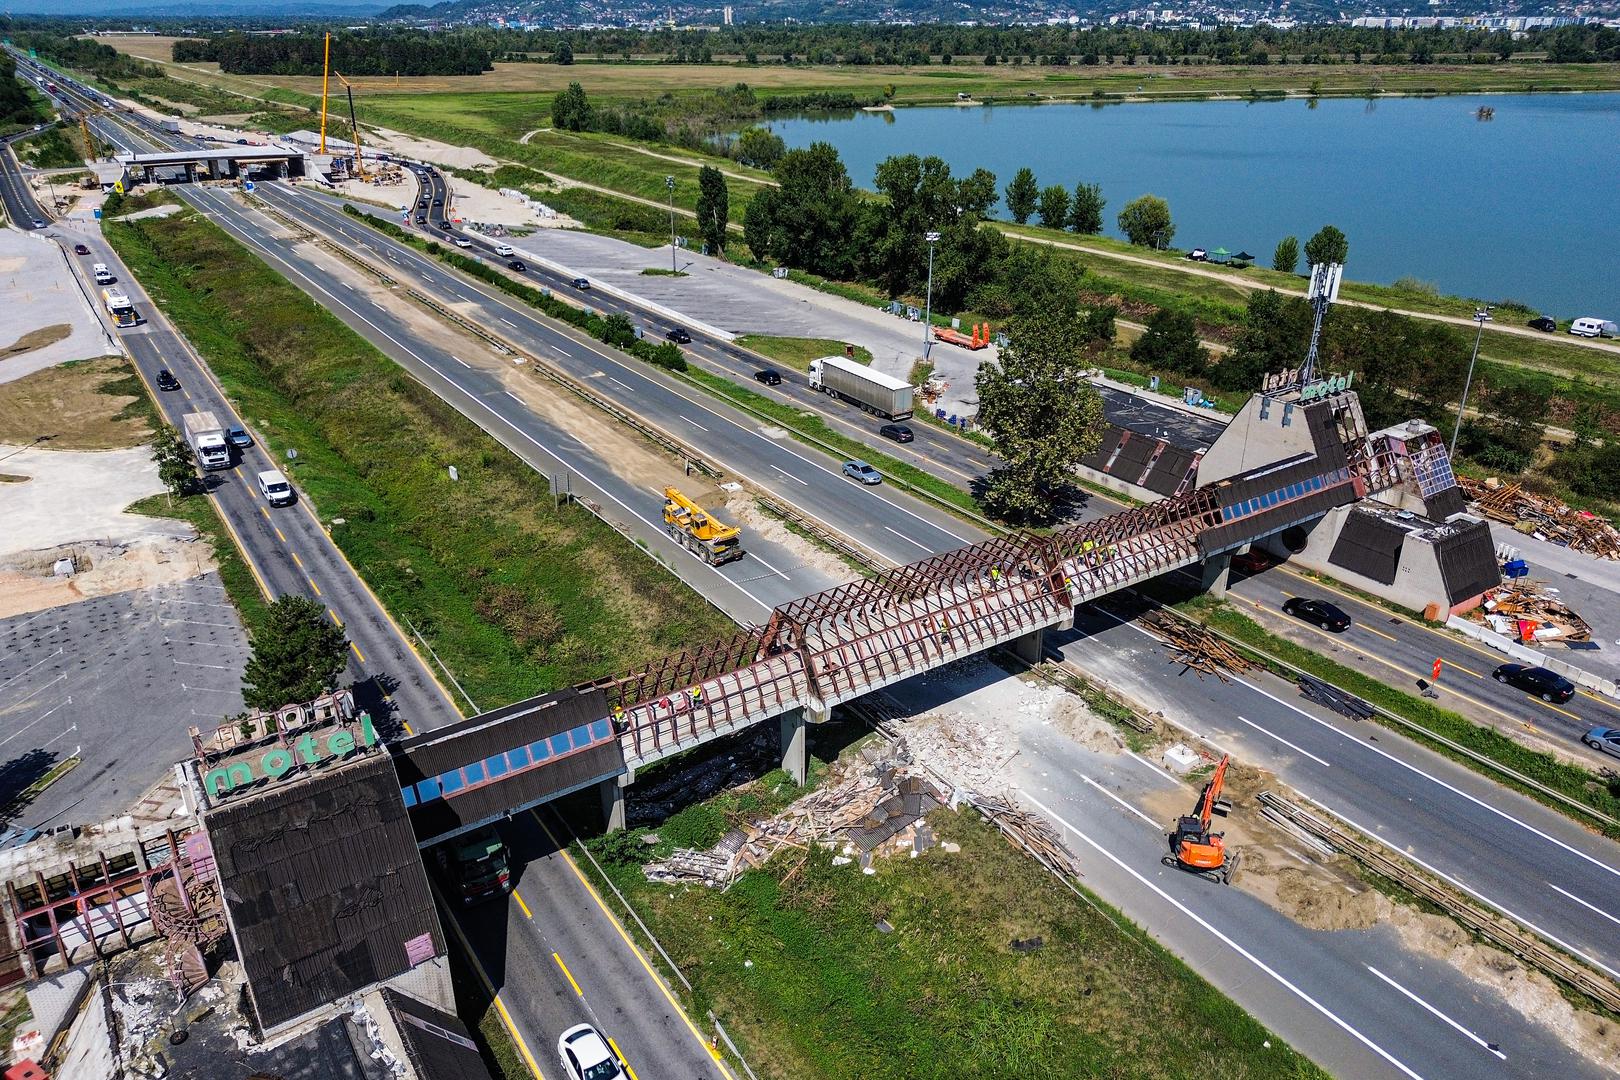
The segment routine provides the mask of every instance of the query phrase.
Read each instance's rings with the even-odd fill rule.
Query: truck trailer
[[[913,385],[845,357],[828,356],[811,361],[808,383],[812,388],[856,405],[891,420],[905,420],[913,415]]]
[[[226,438],[224,429],[210,410],[185,414],[184,424],[187,441],[193,450],[200,467],[206,471],[229,468],[231,464],[230,448]]]

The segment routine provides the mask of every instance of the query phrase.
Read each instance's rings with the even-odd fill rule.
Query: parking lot
[[[109,595],[0,620],[0,800],[9,823],[41,828],[100,821],[123,812],[190,750],[189,726],[210,729],[244,708],[239,684],[248,653],[247,638],[215,572],[190,579]],[[82,762],[28,805],[15,805],[21,791],[77,750]]]

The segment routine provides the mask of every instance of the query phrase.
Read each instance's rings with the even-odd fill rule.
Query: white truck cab
[[[107,264],[97,263],[92,266],[92,271],[95,282],[99,285],[105,285],[114,283],[117,279],[111,272]]]
[[[257,481],[261,493],[271,506],[290,505],[294,500],[294,492],[288,480],[279,470],[272,469],[257,473]]]

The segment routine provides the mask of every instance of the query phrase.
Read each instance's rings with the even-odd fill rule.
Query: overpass
[[[144,182],[152,182],[155,173],[183,171],[187,182],[195,182],[201,172],[205,179],[229,179],[259,175],[281,178],[304,175],[304,155],[302,151],[262,146],[240,146],[235,147],[121,154],[117,160],[125,164],[130,173],[137,173]]]

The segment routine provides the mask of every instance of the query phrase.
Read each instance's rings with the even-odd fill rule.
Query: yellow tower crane
[[[323,62],[323,86],[319,153],[324,154],[326,150],[326,133],[330,76],[335,76],[345,89],[347,93],[351,122],[352,139],[354,150],[354,174],[362,180],[368,179],[364,168],[360,134],[357,122],[353,96],[353,85],[339,72],[330,66],[330,33],[325,34]]]

